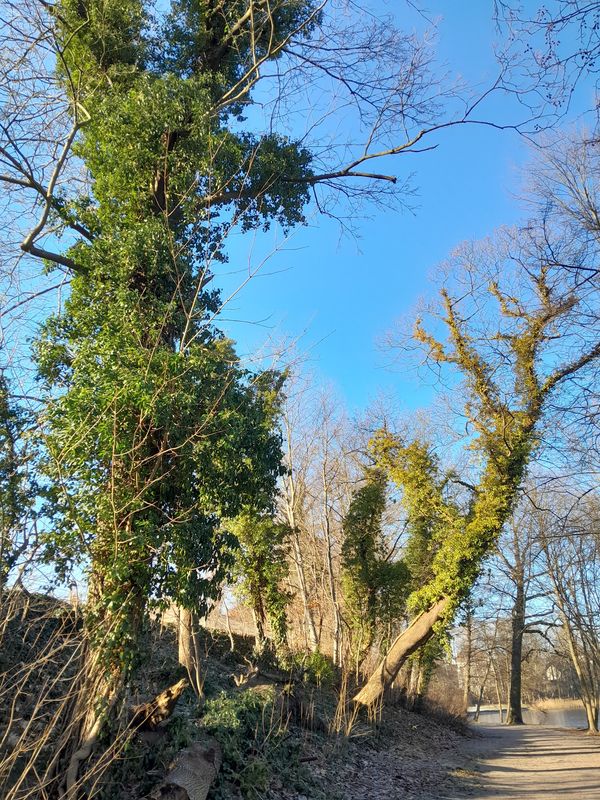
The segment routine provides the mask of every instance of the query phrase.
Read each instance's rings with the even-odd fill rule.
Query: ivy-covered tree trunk
[[[232,573],[241,597],[251,608],[256,630],[256,649],[259,653],[264,649],[267,639],[267,626],[269,626],[274,647],[279,649],[286,646],[287,636],[287,606],[290,596],[283,590],[283,583],[288,574],[287,551],[290,531],[287,525],[278,522],[269,514],[258,514],[245,510],[229,526],[236,540]]]
[[[357,680],[361,665],[376,638],[386,640],[391,625],[404,610],[409,587],[410,576],[404,560],[392,560],[384,536],[382,519],[386,504],[387,476],[380,470],[366,470],[364,485],[353,493],[348,510],[342,522],[343,537],[342,548],[342,587],[344,595],[345,613],[350,635],[350,648]]]
[[[446,597],[433,605],[431,609],[420,614],[395,640],[373,674],[368,681],[354,697],[356,703],[367,706],[372,706],[379,700],[384,692],[393,682],[402,666],[410,656],[431,639],[435,631],[434,626],[442,620],[450,602]]]
[[[140,658],[139,635],[149,608],[171,602],[200,614],[217,593],[228,568],[232,537],[224,522],[248,507],[257,513],[270,512],[281,468],[281,440],[274,426],[282,378],[271,371],[255,374],[243,368],[233,347],[213,323],[222,303],[217,290],[210,290],[212,264],[225,258],[220,210],[230,206],[245,230],[277,221],[285,227],[300,221],[308,192],[309,154],[286,137],[231,132],[227,122],[240,116],[240,106],[223,100],[236,86],[244,97],[253,83],[241,88],[259,53],[265,55],[310,15],[310,3],[286,4],[253,28],[241,4],[180,0],[164,15],[157,39],[145,0],[62,0],[48,9],[62,56],[56,67],[73,115],[72,143],[90,178],[67,209],[57,205],[81,237],[58,261],[71,272],[70,293],[61,312],[45,322],[36,343],[36,358],[49,400],[44,418],[45,474],[49,485],[47,555],[62,577],[75,568],[87,570],[90,589],[85,611],[87,658],[65,788],[69,800],[78,793],[79,772]],[[191,612],[185,611],[182,644],[190,670],[196,674]]]
[[[565,337],[588,333],[568,324],[572,318],[579,325],[578,312],[585,302],[575,278],[566,273],[551,273],[548,263],[554,263],[555,254],[545,238],[525,229],[511,235],[508,242],[498,247],[498,261],[487,284],[487,297],[464,295],[460,301],[452,298],[446,289],[442,290],[443,317],[450,341],[445,345],[426,332],[418,320],[414,335],[436,365],[452,363],[466,379],[468,397],[465,412],[476,434],[470,446],[478,451],[482,465],[478,480],[473,485],[460,479],[451,471],[443,476],[431,448],[419,441],[405,444],[384,429],[373,440],[374,455],[403,493],[403,501],[410,523],[428,520],[434,552],[429,578],[408,600],[416,616],[408,629],[397,638],[365,686],[356,694],[354,701],[367,706],[376,702],[390,685],[408,656],[449,624],[461,602],[466,599],[486,556],[490,553],[510,515],[537,441],[536,434],[549,395],[564,381],[600,358],[600,343],[596,336],[569,343],[577,350],[561,349],[548,361],[549,345],[565,344],[555,332],[559,326]],[[529,291],[529,305],[499,287],[500,276],[511,271],[522,283],[523,296]],[[485,320],[480,331],[481,303],[495,301],[499,311],[494,321]],[[470,271],[475,271],[473,250],[468,248],[464,257]],[[464,502],[452,489],[453,485],[469,491],[469,499]],[[489,252],[483,249],[481,270],[487,275]],[[473,300],[473,308],[460,313],[460,304]],[[470,273],[471,286],[477,281]],[[567,280],[568,291],[560,280]]]
[[[253,607],[252,612],[255,628],[255,650],[259,653],[264,650],[266,640],[265,631],[265,620]]]
[[[24,426],[24,419],[13,407],[10,400],[7,382],[0,368],[0,593],[4,588],[9,575],[29,546],[25,532],[25,520],[27,515],[32,513],[34,489],[26,479],[22,437]]]

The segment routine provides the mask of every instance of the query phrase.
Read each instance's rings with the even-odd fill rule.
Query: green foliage
[[[480,434],[473,445],[484,457],[484,466],[477,485],[470,488],[471,495],[465,509],[461,508],[448,489],[454,473],[443,474],[429,444],[418,441],[405,444],[384,429],[373,438],[372,447],[378,463],[389,471],[391,478],[402,491],[411,535],[406,555],[408,565],[416,580],[408,604],[414,612],[422,611],[444,596],[451,599],[445,618],[450,619],[477,579],[483,559],[493,547],[502,527],[509,515],[535,442],[534,427],[541,411],[540,399],[537,393],[521,400],[530,404],[528,412],[511,411],[500,403],[490,387],[490,368],[482,362],[473,346],[455,329],[457,345],[456,361],[472,383],[473,403],[477,401],[479,409],[475,425]],[[441,345],[418,329],[420,339],[428,344],[434,358],[445,359]],[[521,363],[522,351],[519,344],[516,373],[527,369]],[[536,354],[529,345],[526,356],[528,365]],[[474,414],[474,405],[469,405],[468,414]],[[423,558],[424,549],[430,553],[429,558]]]
[[[220,219],[220,209],[228,205],[245,230],[266,226],[275,218],[285,227],[304,221],[302,210],[309,197],[311,153],[298,143],[273,133],[256,136],[247,129],[234,133],[242,106],[224,98],[243,97],[251,87],[254,68],[249,54],[250,36],[247,25],[233,33],[228,28],[247,4],[236,2],[217,7],[206,0],[179,0],[160,28],[150,24],[148,5],[140,0],[91,0],[84,5],[78,0],[62,0],[56,10],[58,36],[68,43],[64,54],[65,88],[69,93],[77,86],[76,109],[82,130],[75,147],[93,178],[93,202],[83,211],[81,221],[89,230],[102,232],[103,238],[141,224],[156,215],[166,215],[166,229],[184,236],[186,249],[204,259],[222,257],[221,240],[231,219]],[[261,30],[272,52],[312,12],[309,0],[282,4],[262,22],[259,9],[255,9],[253,47],[261,52]],[[70,208],[71,217],[84,209],[83,201]]]
[[[382,470],[374,470],[367,474],[366,484],[355,492],[343,523],[342,566],[342,585],[348,621],[351,632],[351,646],[356,664],[361,662],[378,633],[383,633],[392,621],[399,619],[404,608],[408,587],[408,571],[403,561],[393,562],[388,559],[382,527],[382,517],[385,509],[387,478]]]
[[[207,701],[202,722],[208,733],[216,738],[222,749],[223,761],[217,786],[212,790],[212,797],[225,799],[230,797],[261,798],[268,787],[274,766],[280,758],[284,759],[290,753],[278,752],[283,743],[285,722],[277,714],[274,691],[260,692],[245,691],[232,696],[223,692],[215,698]]]
[[[223,755],[223,763],[215,785],[211,790],[210,797],[216,800],[238,800],[244,798],[255,800],[269,796],[269,787],[273,779],[281,785],[317,800],[326,800],[313,777],[299,761],[302,750],[299,731],[290,726],[285,699],[277,695],[275,688],[256,690],[248,690],[231,694],[223,692],[206,702],[202,719],[202,728],[220,743]]]
[[[4,376],[0,371],[0,589],[4,584],[10,571],[14,567],[23,544],[23,532],[26,516],[32,514],[34,487],[28,482],[26,473],[27,457],[24,447],[23,437],[25,426],[25,419],[10,402],[7,383]]]
[[[237,580],[242,597],[248,602],[253,611],[258,628],[259,639],[262,644],[265,636],[265,625],[268,620],[272,630],[276,646],[285,645],[287,630],[287,607],[290,597],[282,588],[282,583],[288,573],[287,546],[290,531],[288,526],[277,522],[268,514],[255,514],[247,509],[226,527],[234,534],[236,542],[234,553],[233,577]]]
[[[319,686],[332,686],[335,678],[335,668],[331,659],[317,650],[304,655],[302,659],[302,666],[304,673],[304,679]]]
[[[427,446],[419,441],[405,446],[383,431],[375,440],[375,449],[392,470],[392,479],[402,488],[408,515],[416,519],[423,509],[431,518],[431,539],[435,552],[431,565],[431,577],[411,597],[411,606],[419,611],[444,597],[452,600],[446,611],[448,619],[467,596],[479,573],[483,559],[491,551],[512,509],[532,452],[537,445],[536,427],[541,419],[546,397],[560,381],[597,357],[596,347],[571,363],[542,379],[543,347],[553,339],[556,320],[569,313],[577,302],[576,296],[559,297],[548,281],[548,269],[541,254],[542,262],[522,265],[528,279],[533,285],[538,304],[527,310],[493,280],[488,287],[489,294],[497,300],[500,308],[498,333],[491,337],[496,362],[485,358],[485,346],[457,311],[457,302],[443,289],[442,298],[450,340],[445,346],[426,332],[418,319],[414,337],[428,349],[430,358],[439,364],[450,363],[458,367],[466,381],[468,394],[465,411],[476,433],[471,446],[482,458],[482,470],[465,509],[461,510],[447,493],[446,486],[452,475],[441,476]],[[496,378],[496,372],[507,375],[506,385],[501,387]],[[502,351],[496,350],[496,342],[502,342]]]
[[[282,664],[283,667],[291,672],[298,672],[302,675],[305,682],[312,683],[319,686],[331,687],[334,683],[336,672],[335,666],[331,658],[317,650],[309,652],[293,653],[287,654]]]
[[[469,515],[463,512],[448,491],[448,476],[441,473],[438,460],[427,443],[415,441],[405,445],[387,431],[382,430],[372,440],[372,450],[380,465],[388,470],[390,477],[402,491],[402,501],[406,513],[409,535],[405,556],[406,564],[410,572],[412,593],[409,599],[409,607],[414,612],[422,611],[435,600],[448,595],[456,601],[451,613],[468,592],[479,570],[479,560],[470,561],[469,556],[477,544],[477,538],[468,527]]]
[[[55,204],[53,214],[82,230],[82,240],[65,251],[73,266],[70,294],[63,310],[43,324],[35,346],[40,379],[50,398],[44,420],[45,475],[50,487],[45,513],[53,521],[44,552],[62,578],[79,565],[89,570],[88,625],[107,669],[114,675],[131,666],[141,622],[148,607],[173,601],[201,612],[228,570],[232,540],[220,523],[249,507],[258,515],[269,513],[281,467],[280,437],[273,429],[282,377],[270,372],[255,375],[242,367],[231,342],[222,336],[213,322],[221,306],[218,290],[210,289],[212,262],[227,258],[222,240],[234,220],[245,230],[269,226],[274,219],[286,227],[301,222],[310,183],[310,154],[298,143],[271,133],[261,137],[240,128],[241,98],[247,99],[252,82],[249,26],[234,26],[246,3],[215,4],[204,0],[179,0],[162,23],[151,19],[150,4],[141,0],[61,0],[51,8],[57,41],[63,56],[57,70],[78,127],[74,150],[88,171],[89,183],[77,200]],[[276,48],[312,10],[312,0],[298,0],[255,20],[254,53]],[[267,600],[281,635],[285,619],[275,594]]]

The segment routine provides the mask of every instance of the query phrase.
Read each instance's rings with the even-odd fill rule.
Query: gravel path
[[[472,770],[461,771],[465,786],[455,794],[447,794],[453,800],[468,798],[475,800],[493,798],[497,800],[600,800],[600,737],[594,737],[580,731],[539,727],[476,727],[477,737],[467,746],[473,758],[477,759]]]

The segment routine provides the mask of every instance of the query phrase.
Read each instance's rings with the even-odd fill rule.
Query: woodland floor
[[[315,758],[310,768],[316,783],[321,787],[327,800],[445,800],[460,797],[466,773],[464,766],[470,759],[471,736],[468,730],[456,730],[426,715],[416,714],[399,708],[387,707],[376,732],[359,723],[350,738],[332,747],[330,742],[313,742],[311,751],[307,741],[303,742],[303,755]],[[284,791],[271,795],[276,800],[313,800],[309,795]]]
[[[457,771],[454,775],[463,776],[462,785],[447,793],[441,792],[437,797],[452,800],[464,798],[471,800],[559,800],[600,800],[600,738],[591,736],[582,731],[534,726],[505,727],[501,726],[482,726],[475,729],[475,735],[465,746],[472,759],[469,768]]]
[[[207,633],[202,648],[207,701],[201,711],[190,689],[181,699],[171,720],[149,743],[141,735],[133,740],[125,758],[117,759],[102,797],[111,800],[139,800],[160,784],[174,755],[207,733],[217,738],[226,756],[217,782],[208,797],[216,800],[533,800],[600,800],[600,739],[575,730],[535,726],[512,727],[476,725],[469,727],[449,716],[412,713],[389,703],[375,726],[359,716],[349,738],[330,733],[335,728],[337,697],[335,690],[300,681],[294,684],[291,694],[284,687],[289,681],[266,680],[269,670],[256,676],[259,683],[236,686],[236,680],[248,667],[252,643],[239,637],[232,653],[227,635]],[[49,647],[64,641],[59,656],[68,662],[80,636],[76,618],[66,605],[41,595],[26,597],[6,624],[0,654],[0,689],[5,676],[5,709],[0,701],[0,731],[6,721],[13,721],[12,737],[22,734],[18,725],[26,722],[33,738],[40,736],[54,705],[36,706],[37,687],[49,683],[62,693],[62,682],[50,681],[59,664],[45,656]],[[155,626],[148,632],[148,656],[139,683],[131,683],[132,703],[146,702],[181,676],[174,630]],[[34,664],[16,688],[9,685],[14,675],[21,675],[24,664]],[[15,763],[5,777],[7,781],[20,765]],[[254,692],[265,700],[253,701]],[[290,720],[282,729],[281,719]]]

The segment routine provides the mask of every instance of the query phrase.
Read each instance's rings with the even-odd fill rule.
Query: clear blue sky
[[[528,158],[528,144],[515,133],[479,127],[460,127],[445,132],[436,138],[437,151],[412,156],[406,171],[414,171],[418,206],[414,214],[366,209],[373,217],[359,223],[360,240],[340,239],[340,229],[334,222],[314,217],[309,227],[296,232],[284,250],[273,255],[261,276],[253,279],[227,309],[226,318],[246,321],[228,326],[242,353],[251,353],[269,336],[302,336],[298,348],[309,353],[312,368],[332,383],[351,409],[364,408],[380,391],[394,392],[408,409],[427,404],[431,393],[418,382],[414,373],[391,372],[384,367],[386,357],[376,343],[398,317],[408,312],[421,296],[431,296],[436,290],[431,281],[431,270],[461,241],[490,234],[497,226],[516,222],[523,213],[515,196],[520,190],[519,168]],[[472,83],[487,85],[497,72],[492,45],[497,36],[492,19],[492,0],[473,2],[431,0],[428,16],[438,19],[440,60]],[[415,16],[409,17],[404,3],[375,0],[373,7],[390,11],[397,7],[399,24],[415,25]],[[242,240],[234,247],[230,268],[245,267],[249,242]],[[493,103],[486,108],[488,115],[494,111]],[[591,87],[582,90],[591,96]]]

